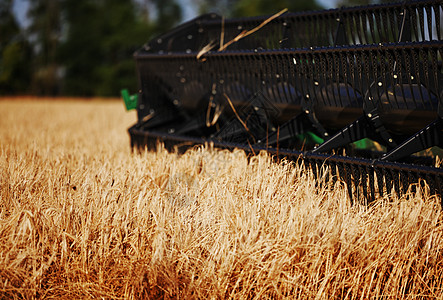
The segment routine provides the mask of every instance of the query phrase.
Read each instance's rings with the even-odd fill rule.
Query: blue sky
[[[26,26],[28,24],[26,14],[29,5],[28,1],[24,0],[14,0],[13,5],[13,10],[19,22],[22,26]]]
[[[14,0],[13,10],[19,21],[22,26],[25,27],[28,25],[26,14],[29,4],[28,0]],[[192,7],[192,0],[178,0],[183,4],[184,10],[184,21],[194,18],[196,14]],[[338,0],[316,0],[326,8],[334,8]],[[303,1],[299,0],[297,1]]]

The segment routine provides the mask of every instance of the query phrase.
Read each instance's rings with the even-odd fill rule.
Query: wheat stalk
[[[135,120],[135,114],[125,113],[120,102],[76,101],[0,101],[0,298],[110,298],[114,299],[163,298],[235,298],[239,299],[284,298],[298,299],[443,298],[442,284],[443,222],[438,200],[420,187],[404,197],[385,196],[369,207],[358,204],[351,207],[342,181],[326,181],[326,177],[320,177],[321,185],[305,167],[283,159],[279,164],[264,152],[250,158],[242,151],[217,150],[207,146],[197,147],[183,155],[169,153],[161,147],[156,151],[131,154],[126,130]]]

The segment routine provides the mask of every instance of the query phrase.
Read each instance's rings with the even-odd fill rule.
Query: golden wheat
[[[401,198],[385,197],[369,207],[349,204],[344,187],[340,182],[324,184],[320,189],[308,171],[287,161],[275,163],[264,153],[248,159],[242,151],[221,151],[202,146],[179,156],[162,150],[132,155],[126,130],[136,117],[134,113],[126,113],[120,102],[80,101],[3,101],[0,106],[0,298],[182,298],[229,298],[244,299],[280,298],[303,299],[443,298],[443,228],[440,208],[436,199],[419,190],[417,194]]]

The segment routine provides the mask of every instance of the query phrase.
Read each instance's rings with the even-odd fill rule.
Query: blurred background
[[[326,9],[344,6],[369,4],[380,1],[366,0],[201,0],[0,0],[0,96],[14,95],[103,97],[118,97],[121,88],[128,88],[134,92],[137,84],[133,52],[153,37],[183,22],[191,19],[202,13],[215,12],[228,17],[274,14],[284,8],[295,11]]]

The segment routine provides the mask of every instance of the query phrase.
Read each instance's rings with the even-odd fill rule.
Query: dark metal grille
[[[392,193],[405,194],[412,183],[423,186],[425,181],[431,193],[441,195],[443,168],[432,167],[432,159],[420,157],[414,154],[434,146],[443,147],[443,59],[442,22],[443,10],[441,1],[412,1],[401,3],[303,13],[285,13],[278,17],[270,16],[225,20],[216,15],[205,15],[183,25],[151,41],[135,54],[141,89],[138,105],[138,123],[130,129],[132,146],[153,146],[161,139],[167,147],[190,146],[210,141],[221,147],[229,148],[238,147],[250,152],[265,149],[273,154],[289,156],[308,165],[317,177],[321,175],[327,165],[327,175],[346,182],[350,199],[363,199],[367,202]],[[370,149],[355,150],[354,143],[367,137],[385,147],[377,152]],[[352,154],[348,157],[332,155],[345,149]],[[245,35],[226,48],[227,43],[240,35]],[[261,28],[250,35],[244,33],[257,27]]]
[[[199,62],[193,54],[169,55],[139,55],[137,59],[142,83],[148,84],[151,97],[153,91],[160,89],[169,99],[176,100],[191,112],[209,91],[221,95],[226,94],[236,103],[248,101],[256,92],[260,92],[278,104],[287,105],[291,112],[285,119],[285,109],[282,107],[283,122],[288,120],[294,114],[310,107],[317,111],[318,117],[328,127],[338,129],[353,121],[363,114],[364,97],[380,110],[381,116],[393,131],[406,131],[409,135],[437,118],[437,109],[443,87],[442,74],[442,60],[443,44],[439,41],[419,43],[401,43],[377,45],[362,45],[344,48],[334,47],[311,50],[310,49],[259,51],[217,52],[205,55],[205,62]],[[392,118],[396,113],[404,116],[407,112],[417,117],[405,123]],[[334,112],[341,114],[343,118],[338,119]],[[403,124],[408,128],[398,127]],[[334,108],[340,109],[338,113]]]
[[[441,31],[442,6],[441,1],[434,0],[432,1],[412,1],[362,7],[342,8],[315,12],[287,13],[273,20],[257,33],[240,40],[228,48],[229,50],[252,49],[271,49],[312,47],[342,45],[373,44],[394,42],[442,40]],[[185,24],[170,32],[155,39],[148,44],[146,49],[152,53],[185,52],[195,52],[212,43],[220,46],[222,34],[224,43],[233,39],[244,30],[250,30],[258,26],[271,16],[222,20],[220,16],[213,14],[203,16],[193,22]]]

